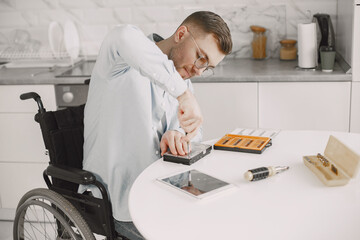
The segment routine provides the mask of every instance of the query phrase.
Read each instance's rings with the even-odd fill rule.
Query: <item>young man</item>
[[[107,189],[111,200],[116,229],[121,234],[131,239],[143,239],[132,223],[128,208],[128,197],[130,189],[137,176],[148,166],[162,156],[168,149],[174,154],[182,155],[187,154],[187,145],[190,139],[200,141],[201,135],[198,130],[202,122],[202,117],[198,103],[192,93],[192,86],[189,78],[211,72],[214,67],[227,55],[231,52],[232,44],[230,32],[225,22],[217,15],[211,12],[202,11],[194,13],[187,17],[173,35],[166,39],[154,34],[147,38],[137,27],[127,25],[114,28],[105,39],[100,50],[91,78],[88,98],[85,110],[84,157],[83,167],[96,175],[97,179],[104,183]],[[93,190],[94,196],[100,196],[99,192]]]

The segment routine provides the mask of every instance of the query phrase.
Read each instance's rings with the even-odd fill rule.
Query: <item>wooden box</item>
[[[325,185],[330,186],[341,186],[347,184],[351,178],[355,177],[357,173],[359,168],[360,156],[354,152],[341,142],[333,136],[330,136],[324,153],[323,155],[319,154],[316,156],[304,156],[303,159],[304,163]]]

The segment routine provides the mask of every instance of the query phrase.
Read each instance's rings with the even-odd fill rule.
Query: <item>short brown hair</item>
[[[226,55],[230,54],[232,50],[232,45],[233,45],[229,28],[223,19],[218,15],[212,12],[208,11],[199,11],[193,13],[186,18],[180,25],[186,25],[188,24],[200,27],[205,33],[209,33],[214,35],[218,42],[220,48],[222,52]]]

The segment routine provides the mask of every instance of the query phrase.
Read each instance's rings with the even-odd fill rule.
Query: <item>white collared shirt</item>
[[[155,161],[160,158],[160,144],[161,136],[168,130],[176,130],[184,132],[180,127],[177,117],[178,102],[175,98],[183,94],[188,87],[192,92],[191,80],[183,80],[175,68],[173,63],[156,45],[153,39],[148,39],[136,26],[126,25],[113,28],[103,42],[91,78],[87,102],[85,107],[84,132],[84,155],[83,168],[94,173],[98,180],[104,183],[108,191],[112,205],[113,214],[114,218],[120,221],[131,221],[128,206],[128,197],[131,186],[139,174],[147,167]],[[102,195],[92,187],[93,194],[98,198]],[[81,192],[90,187],[81,186],[79,190]],[[201,132],[196,138],[198,142],[201,138]]]

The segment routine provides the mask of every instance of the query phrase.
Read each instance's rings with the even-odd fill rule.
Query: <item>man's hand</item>
[[[171,153],[174,155],[183,155],[188,154],[188,143],[185,139],[185,135],[182,133],[175,130],[167,130],[162,137],[160,144],[161,152],[161,157],[166,152],[169,147]]]
[[[182,95],[177,98],[179,103],[178,116],[179,121],[182,128],[187,134],[185,138],[186,141],[190,141],[197,133],[197,131],[202,123],[203,121],[203,117],[198,104],[193,94],[187,89]]]

